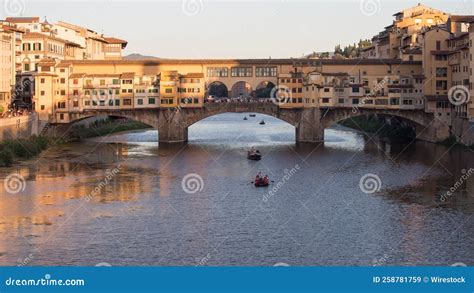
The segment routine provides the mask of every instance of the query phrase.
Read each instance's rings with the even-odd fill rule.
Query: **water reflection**
[[[441,204],[435,201],[453,185],[463,173],[474,165],[472,153],[462,149],[452,149],[427,143],[388,142],[366,137],[346,128],[338,127],[326,130],[324,145],[294,144],[294,128],[290,125],[268,117],[264,126],[257,125],[259,117],[243,122],[239,113],[212,117],[191,127],[189,144],[178,147],[157,145],[157,131],[139,131],[60,146],[49,150],[38,159],[0,170],[1,180],[14,171],[26,179],[25,190],[11,195],[0,185],[0,265],[16,265],[27,256],[32,255],[31,265],[92,265],[105,261],[115,265],[194,265],[206,255],[213,254],[207,265],[272,265],[278,262],[286,262],[293,265],[371,265],[374,259],[383,256],[387,265],[448,265],[455,262],[474,263],[474,249],[472,240],[474,203],[473,192],[474,178],[468,178],[449,200]],[[261,200],[269,189],[256,189],[250,182],[257,171],[262,171],[278,182],[286,171],[297,164],[302,167],[267,203]],[[371,196],[359,190],[359,179],[366,173],[376,173],[382,180],[382,191]],[[203,180],[202,192],[191,194],[184,193],[180,182],[189,173],[199,174]],[[249,146],[257,146],[264,155],[262,162],[248,161],[245,157]]]

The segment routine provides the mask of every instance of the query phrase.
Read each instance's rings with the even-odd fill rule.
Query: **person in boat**
[[[268,183],[269,182],[269,178],[268,175],[266,175],[263,177],[263,181],[264,183]]]
[[[261,172],[259,172],[256,176],[255,180],[258,182],[261,178]]]

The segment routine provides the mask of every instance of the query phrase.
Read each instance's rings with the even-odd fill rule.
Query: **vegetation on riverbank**
[[[4,141],[0,143],[0,166],[7,167],[18,161],[32,158],[38,155],[43,151],[47,149],[49,146],[63,142],[63,139],[51,138],[44,136],[33,136],[27,139],[20,139],[10,140]]]
[[[49,147],[64,143],[67,139],[45,136],[33,136],[26,139],[5,140],[7,141],[0,142],[0,167],[7,167],[21,160],[30,159],[38,155]],[[106,120],[99,120],[91,124],[87,127],[83,125],[74,127],[71,131],[69,138],[74,139],[80,139],[106,135],[119,132],[151,128],[150,126],[140,122],[126,120],[120,119],[122,120],[104,119]]]
[[[135,121],[119,119],[105,119],[103,120],[99,120],[92,123],[87,126],[85,125],[78,125],[72,129],[70,137],[74,139],[81,139],[94,137],[107,135],[120,132],[127,131],[147,129],[152,127],[144,123]]]
[[[411,126],[404,126],[399,124],[395,124],[390,125],[382,121],[378,118],[374,116],[358,116],[360,117],[351,118],[340,122],[341,125],[361,131],[368,133],[375,134],[380,137],[384,138],[397,139],[413,139],[417,136]]]

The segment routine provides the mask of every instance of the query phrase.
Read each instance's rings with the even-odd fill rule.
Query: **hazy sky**
[[[386,1],[382,0],[340,1],[299,1],[285,0],[263,1],[226,1],[188,0],[166,1],[126,1],[122,0],[92,1],[69,1],[0,0],[2,4],[1,18],[8,16],[47,16],[49,23],[61,20],[85,26],[105,35],[126,39],[129,43],[124,53],[137,53],[167,58],[257,58],[298,57],[313,51],[332,51],[336,44],[347,44],[355,42],[362,38],[370,38],[392,22],[392,14],[406,8],[416,5],[420,1]],[[424,1],[423,4],[454,14],[474,14],[474,1],[455,0],[451,1]]]

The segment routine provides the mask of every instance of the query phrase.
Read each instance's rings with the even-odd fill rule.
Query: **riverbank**
[[[0,167],[8,167],[17,162],[33,158],[37,156],[43,151],[54,145],[58,145],[71,140],[79,140],[92,137],[103,136],[119,132],[146,129],[150,128],[150,126],[140,122],[117,119],[107,119],[103,120],[97,121],[87,126],[83,125],[75,127],[72,129],[68,139],[46,136],[33,136],[23,139],[6,140],[0,143]]]
[[[119,119],[105,119],[103,120],[99,120],[92,123],[87,126],[83,125],[78,126],[74,127],[71,131],[71,136],[72,140],[79,140],[93,137],[104,136],[120,132],[137,130],[153,128],[148,125],[141,122]]]
[[[11,166],[12,164],[22,160],[30,159],[38,155],[49,147],[55,145],[63,143],[63,140],[59,138],[54,138],[43,136],[33,136],[26,139],[7,140],[0,143],[0,166],[5,167]]]
[[[363,116],[348,119],[340,122],[339,124],[365,133],[375,134],[379,137],[383,139],[414,139],[416,136],[416,134],[412,128],[408,126],[404,126],[399,124],[388,124],[384,121],[382,121],[375,117],[371,116],[367,117]]]

